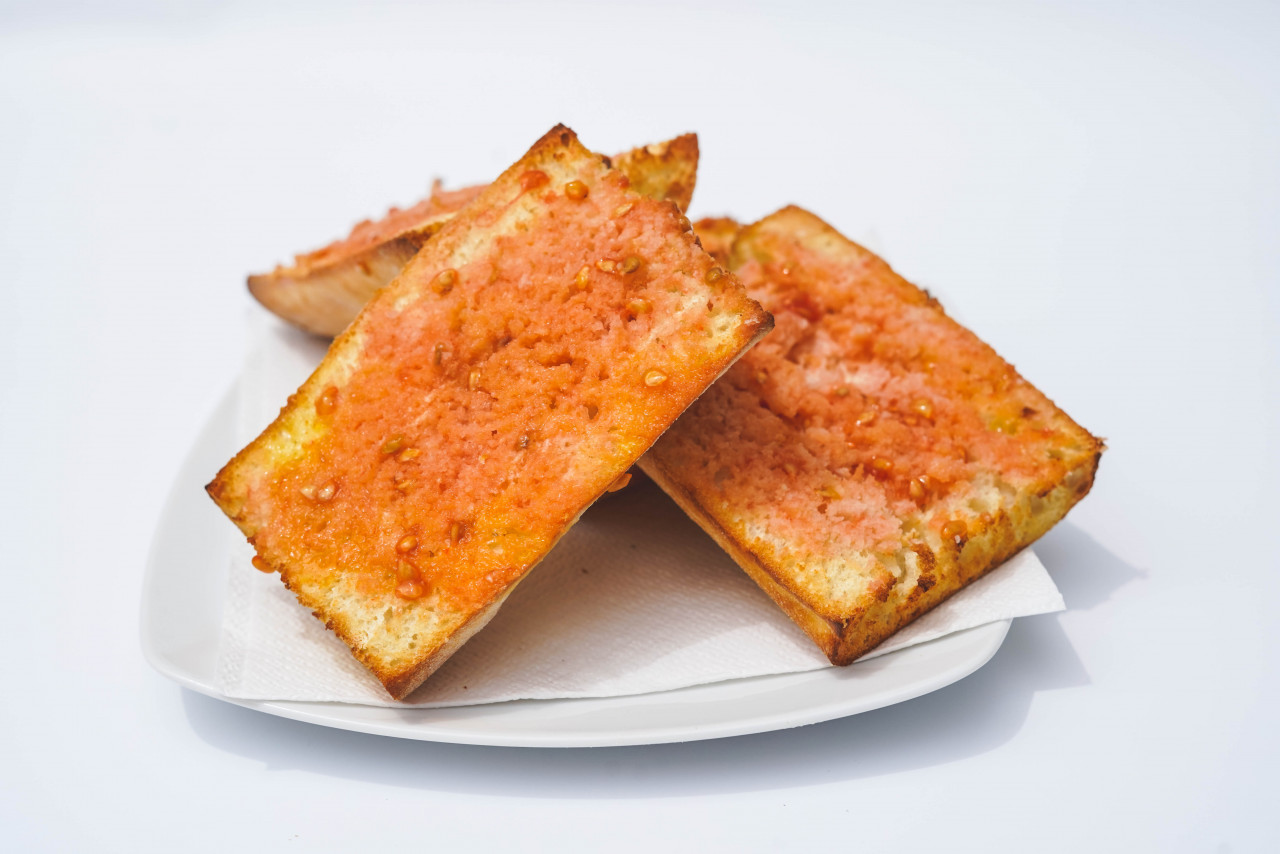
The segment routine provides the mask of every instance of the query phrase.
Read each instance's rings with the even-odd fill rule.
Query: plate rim
[[[985,665],[1000,648],[1012,622],[1008,619],[991,622],[844,667],[734,679],[650,693],[593,698],[534,699],[441,708],[395,708],[351,703],[248,699],[225,696],[215,688],[216,671],[201,673],[183,664],[161,629],[161,588],[166,576],[171,533],[188,512],[196,512],[203,482],[235,451],[223,454],[222,445],[234,444],[234,426],[241,389],[238,378],[208,417],[184,459],[166,497],[152,539],[144,574],[139,629],[143,656],[156,671],[182,687],[225,702],[291,720],[376,735],[446,743],[507,747],[549,748],[631,746],[705,740],[768,732],[814,724],[881,708],[930,693],[966,677]],[[853,692],[844,701],[774,713],[725,718],[712,724],[659,725],[576,732],[523,730],[482,731],[440,723],[465,709],[464,718],[484,718],[485,709],[547,712],[562,707],[580,712],[603,708],[606,712],[656,698],[685,703],[698,694],[735,693],[755,687],[760,691],[802,687],[805,682],[840,679],[907,658],[908,654],[935,653],[944,646],[974,645],[965,658],[919,678],[868,693]],[[217,590],[215,607],[220,621],[226,578],[224,568],[208,580]]]
[[[694,689],[768,682],[803,681],[833,672],[834,668],[744,678],[657,692],[612,697],[515,700],[458,707],[399,709],[338,702],[283,701],[255,700],[229,697],[192,679],[179,680],[188,688],[209,697],[290,720],[373,735],[431,742],[500,747],[547,748],[626,747],[710,740],[779,731],[826,722],[906,702],[960,681],[989,662],[1001,646],[1012,621],[1001,620],[953,633],[949,638],[972,633],[988,635],[983,651],[961,665],[938,673],[934,679],[917,681],[895,692],[882,692],[868,702],[851,701],[847,705],[816,708],[808,714],[749,716],[694,728],[653,727],[571,734],[559,733],[481,733],[431,724],[432,714],[489,707],[545,709],[559,705],[580,707],[589,703],[623,705],[630,700],[668,696],[679,702],[681,693]],[[373,710],[426,720],[422,721],[377,722],[324,713],[328,710],[364,711]],[[885,660],[907,649],[884,655]],[[946,637],[918,645],[934,644]]]

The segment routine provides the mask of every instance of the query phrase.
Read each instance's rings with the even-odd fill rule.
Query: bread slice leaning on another
[[[350,323],[373,294],[396,277],[413,256],[451,218],[485,189],[484,184],[444,192],[437,180],[429,197],[404,210],[394,208],[381,220],[360,222],[348,236],[320,249],[296,256],[292,264],[248,278],[249,291],[262,305],[282,319],[306,331],[325,336],[336,336]],[[642,146],[614,157],[611,164],[630,180],[632,189],[653,199],[673,201],[682,211],[688,208],[696,182],[699,152],[696,134],[686,134],[669,141]]]
[[[699,248],[688,221],[674,204],[635,193],[626,175],[583,147],[569,129],[557,126],[440,231],[392,283],[377,293],[267,430],[231,460],[207,490],[254,545],[259,568],[277,571],[299,600],[341,637],[395,698],[403,698],[489,620],[508,594],[577,519],[739,355],[771,327],[771,318]]]
[[[883,261],[806,211],[790,206],[744,229],[733,238],[728,266],[776,319],[776,329],[692,407],[643,460],[641,465],[815,641],[834,664],[849,663],[1049,530],[1091,487],[1103,444],[1085,431],[973,334],[948,317],[935,300],[894,273]],[[715,245],[716,233],[704,235],[703,244]]]

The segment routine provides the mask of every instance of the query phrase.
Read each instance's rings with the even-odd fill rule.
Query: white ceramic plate
[[[157,670],[185,687],[242,706],[289,718],[350,730],[422,740],[502,746],[553,747],[617,746],[687,741],[756,733],[825,721],[890,705],[937,690],[977,670],[997,652],[1011,624],[1007,620],[980,626],[846,667],[737,680],[642,695],[594,699],[520,701],[436,709],[371,707],[356,704],[244,700],[225,697],[217,691],[216,668],[223,596],[226,584],[225,521],[201,487],[223,462],[235,436],[236,397],[234,391],[221,402],[184,464],[170,494],[153,541],[143,589],[141,636],[144,655]]]

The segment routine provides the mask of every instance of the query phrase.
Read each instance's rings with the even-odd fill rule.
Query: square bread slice
[[[1046,532],[1090,489],[1103,447],[976,336],[951,319],[930,295],[899,277],[883,261],[804,210],[790,206],[743,230],[732,240],[729,267],[775,318],[777,327],[691,408],[642,461],[641,465],[814,640],[834,664],[850,663],[902,627]],[[703,242],[712,245],[732,228],[719,220]]]
[[[699,248],[689,222],[674,205],[630,190],[627,176],[584,148],[569,129],[557,126],[440,231],[391,284],[377,293],[270,427],[220,472],[207,491],[256,547],[258,568],[279,571],[286,586],[340,637],[396,698],[404,698],[492,616],[502,601],[593,501],[608,489],[737,357],[771,328],[771,318]]]
[[[347,237],[314,251],[296,256],[293,263],[247,279],[250,292],[262,305],[282,319],[306,331],[332,337],[345,329],[372,295],[396,277],[418,250],[454,215],[484,190],[483,184],[445,192],[437,180],[429,197],[406,209],[392,208],[383,219],[358,223]],[[672,201],[686,211],[694,191],[699,152],[696,134],[686,134],[668,141],[640,147],[614,157],[611,165],[627,176],[634,191],[655,199]]]

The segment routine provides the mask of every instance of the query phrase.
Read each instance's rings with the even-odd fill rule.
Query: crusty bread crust
[[[259,303],[276,315],[307,332],[328,337],[338,335],[357,314],[375,291],[395,278],[429,238],[449,219],[450,215],[405,232],[388,241],[326,263],[310,264],[301,261],[288,267],[279,267],[270,273],[250,276],[248,280],[249,291]]]
[[[918,497],[920,508],[901,517],[901,547],[887,551],[867,548],[836,558],[815,543],[753,515],[739,492],[706,477],[708,457],[717,457],[717,442],[706,435],[734,418],[728,395],[719,385],[695,405],[641,462],[641,467],[700,525],[815,642],[835,665],[853,662],[899,629],[1041,536],[1090,490],[1103,446],[1000,361],[1010,400],[1035,402],[1037,428],[1060,437],[1034,446],[1050,455],[1038,472],[1028,475],[1021,470],[1016,484],[1002,478],[1003,472],[978,472],[994,486],[957,491],[944,497]],[[776,265],[785,280],[796,274],[792,252],[802,252],[853,271],[852,280],[874,283],[873,299],[896,299],[907,310],[948,328],[989,366],[999,357],[948,318],[933,298],[893,274],[883,262],[809,213],[791,206],[744,230],[734,239],[730,268],[736,272],[765,261]],[[767,277],[746,280],[750,293],[776,312],[793,299],[812,324],[824,324],[821,299],[810,302],[792,292],[780,298]],[[754,447],[741,455],[759,468],[750,475],[758,481],[774,476],[779,495],[792,487],[774,459],[782,447]],[[749,403],[738,404],[759,411],[747,390],[759,387],[761,366],[753,354],[733,369],[731,383]],[[874,485],[877,480],[859,466],[847,474],[828,473],[836,487],[860,480]],[[960,402],[986,413],[998,411],[1003,397]],[[733,229],[722,221],[703,221],[698,232],[713,235]],[[825,381],[811,374],[805,394],[817,392]],[[803,428],[794,433],[783,444],[803,445]],[[962,523],[962,536],[945,527],[944,519]],[[949,356],[943,352],[932,354],[940,361]],[[785,305],[770,305],[771,296]]]
[[[628,177],[632,189],[642,195],[675,203],[682,212],[689,209],[695,187],[699,156],[697,134],[688,133],[667,141],[641,146],[613,157],[612,165]]]
[[[581,146],[568,128],[557,127],[444,227],[336,340],[325,359],[269,428],[232,459],[207,490],[255,546],[260,559],[349,647],[395,698],[404,698],[491,618],[514,587],[591,503],[747,348],[770,329],[771,317],[748,298],[733,276],[717,274],[674,204],[652,201],[626,188],[627,179]],[[401,500],[387,480],[368,480],[372,505],[349,498],[356,525],[370,523],[369,543],[346,536],[334,546],[336,559],[306,538],[347,529],[337,507],[349,494],[330,490],[332,505],[299,498],[296,484],[315,482],[297,475],[300,465],[355,480],[380,466],[399,466],[356,428],[343,435],[362,444],[348,466],[321,468],[324,442],[336,442],[319,410],[323,394],[387,400],[366,414],[395,424],[420,424],[432,413],[433,395],[451,393],[461,402],[460,423],[479,424],[499,405],[509,405],[529,434],[494,439],[503,449],[527,448],[538,436],[542,394],[573,392],[562,384],[521,386],[520,375],[498,374],[504,399],[485,397],[484,408],[466,409],[484,393],[483,370],[492,362],[466,360],[464,350],[471,344],[497,360],[511,339],[497,343],[462,320],[488,294],[506,294],[519,307],[572,305],[597,312],[636,350],[596,354],[607,368],[591,388],[610,395],[590,405],[594,411],[528,454],[541,453],[556,478],[539,487],[532,470],[513,466],[494,477],[470,446],[458,449],[455,485],[470,471],[479,494],[489,495],[463,529],[431,538],[451,520],[426,518],[437,505],[429,495],[413,506]],[[406,602],[394,596],[394,545],[406,523],[432,543],[429,595]],[[518,273],[511,283],[501,265],[539,262],[557,239],[598,262],[581,270]],[[378,398],[387,388],[367,379],[352,386],[362,376],[395,377],[426,369],[413,398]],[[411,354],[426,341],[454,333],[453,355],[443,364],[424,366]],[[621,270],[622,261],[600,258],[602,240],[654,249]],[[588,204],[602,213],[584,215],[593,230],[576,232],[561,223]],[[591,202],[568,208],[571,183],[590,185]],[[542,489],[560,504],[530,501],[528,490]],[[449,289],[435,289],[442,268],[455,276]],[[529,256],[511,255],[497,247],[532,246]],[[378,562],[391,556],[390,587]],[[558,356],[530,370],[555,370]],[[638,307],[632,301],[644,290],[652,302]],[[516,315],[510,321],[526,328],[532,316]],[[475,324],[491,322],[493,315],[477,311]],[[554,330],[535,329],[533,339],[545,340]],[[449,597],[452,583],[465,597]],[[492,270],[487,285],[479,267]]]
[[[327,337],[337,336],[355,317],[373,294],[395,278],[417,251],[457,212],[451,204],[434,205],[419,219],[379,243],[347,252],[340,241],[320,250],[297,256],[292,265],[281,265],[270,273],[250,275],[247,286],[256,300],[280,318],[308,332]],[[690,133],[665,142],[642,146],[612,158],[614,167],[627,176],[634,191],[651,198],[673,202],[682,210],[687,210],[695,187],[699,153],[697,135]],[[473,187],[447,194],[465,199],[482,188]]]

